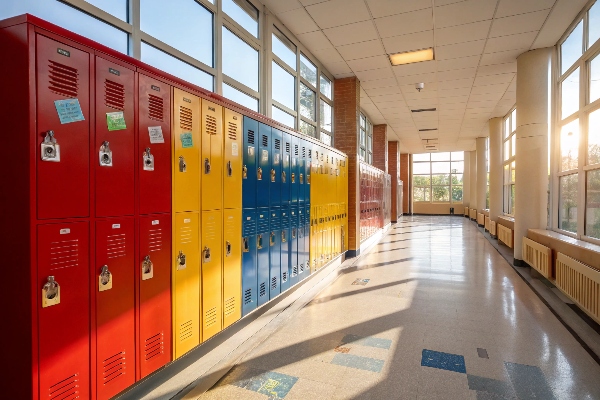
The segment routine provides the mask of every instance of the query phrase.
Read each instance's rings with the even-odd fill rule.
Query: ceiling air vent
[[[437,111],[437,108],[427,108],[425,109],[415,109],[410,111],[414,113],[425,112],[432,112]]]
[[[419,132],[436,131],[437,131],[437,128],[428,128],[424,129],[419,129]]]

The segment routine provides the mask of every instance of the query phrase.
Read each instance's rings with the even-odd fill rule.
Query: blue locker
[[[310,269],[310,265],[306,265],[304,258],[305,246],[305,232],[304,228],[305,220],[305,206],[298,206],[298,248],[297,252],[298,256],[298,280],[301,281],[305,276],[305,270]]]
[[[257,209],[257,289],[257,306],[260,306],[269,301],[269,243],[270,239],[269,222],[270,216],[268,208]]]
[[[291,163],[292,141],[292,137],[290,134],[283,132],[283,143],[282,152],[283,156],[281,182],[281,199],[284,206],[290,204],[291,198]]]
[[[281,293],[280,279],[281,275],[281,255],[282,215],[282,210],[279,208],[270,208],[270,225],[269,248],[269,267],[270,271],[269,290],[269,297],[272,299]]]
[[[291,178],[291,204],[298,204],[299,192],[299,176],[300,168],[299,170],[300,158],[300,148],[299,143],[301,139],[297,137],[293,136],[292,139],[292,149]]]
[[[291,233],[290,256],[290,286],[296,285],[299,281],[298,248],[298,206],[290,206],[290,225]]]
[[[257,184],[256,189],[257,203],[257,207],[269,207],[269,192],[271,177],[271,149],[270,145],[272,132],[272,128],[260,122],[259,127],[258,147],[257,160]]]
[[[299,205],[303,205],[305,201],[305,184],[307,157],[307,141],[301,138],[299,141],[299,190],[298,199]]]
[[[303,250],[302,261],[305,267],[304,270],[304,276],[299,279],[303,279],[311,274],[310,261],[310,228],[311,230],[310,223],[310,204],[306,204],[304,210],[304,243]]]
[[[257,158],[258,150],[256,145],[256,141],[258,132],[258,122],[245,116],[244,119],[243,157],[242,186],[242,208],[256,208],[257,186]]]
[[[291,228],[290,224],[291,218],[289,205],[281,208],[281,255],[280,268],[281,272],[280,277],[280,283],[281,293],[290,288],[290,271],[291,249]]]
[[[306,151],[305,174],[305,182],[304,186],[305,194],[305,203],[310,203],[311,172],[312,168],[313,158],[313,145],[311,142],[305,141]]]
[[[283,145],[282,140],[283,132],[276,129],[272,129],[271,140],[271,166],[269,178],[270,184],[270,207],[280,207],[282,204],[282,191],[281,187],[282,179],[282,149]]]
[[[242,315],[246,315],[257,307],[257,290],[258,286],[257,275],[257,217],[256,210],[250,209],[245,209],[242,213],[242,286],[243,299]]]

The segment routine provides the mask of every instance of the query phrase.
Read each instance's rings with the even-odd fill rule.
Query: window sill
[[[515,221],[513,217],[508,216],[504,215],[506,216],[499,216],[497,222],[499,224],[504,226],[509,229],[514,230],[514,225]]]
[[[581,240],[553,231],[542,229],[528,229],[527,237],[552,249],[554,253],[560,252],[600,271],[600,245],[595,244]]]

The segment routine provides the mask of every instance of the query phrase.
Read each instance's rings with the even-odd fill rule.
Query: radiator
[[[522,259],[533,268],[546,278],[551,279],[552,277],[552,254],[551,249],[536,242],[524,236],[522,247]]]
[[[483,226],[485,222],[485,215],[482,213],[477,213],[477,224]]]
[[[502,225],[498,224],[497,226],[497,230],[498,240],[502,242],[510,248],[513,248],[513,230]]]
[[[466,207],[464,209],[464,214],[467,218],[469,215],[469,209],[470,208]]]
[[[490,220],[489,216],[485,216],[485,222],[484,226],[485,230],[489,232],[490,230],[490,224],[491,220]]]
[[[491,221],[490,219],[490,230],[489,228],[490,235],[495,236],[497,235],[497,223],[495,221]]]
[[[576,303],[582,309],[597,322],[600,323],[600,272],[578,261],[559,252],[557,255],[556,266],[556,286]]]
[[[475,220],[476,220],[477,214],[477,210],[475,209],[470,209],[470,219]]]

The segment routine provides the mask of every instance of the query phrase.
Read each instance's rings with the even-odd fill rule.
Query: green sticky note
[[[126,125],[124,117],[124,113],[121,111],[117,112],[106,113],[108,130],[111,131],[122,130],[126,129]]]
[[[182,148],[189,148],[193,147],[193,143],[192,134],[191,132],[180,133],[180,139],[182,143]]]

